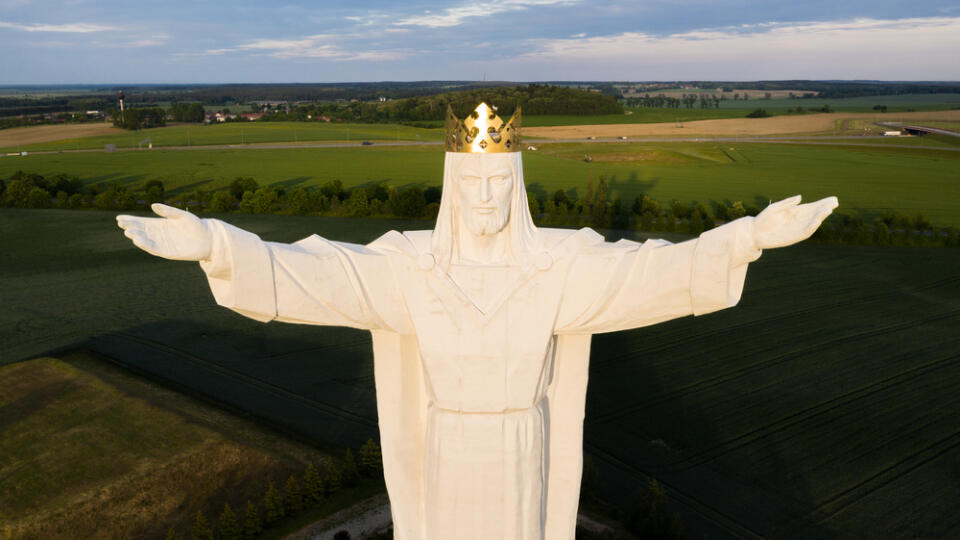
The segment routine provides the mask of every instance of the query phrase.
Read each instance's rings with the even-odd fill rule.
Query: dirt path
[[[960,120],[960,110],[897,113],[826,113],[751,119],[745,118],[706,120],[678,123],[595,125],[523,128],[524,136],[557,139],[574,139],[622,137],[667,136],[686,137],[709,136],[758,136],[834,132],[842,120],[853,119],[871,122],[890,121],[897,122],[927,120]]]
[[[97,122],[91,123],[32,126],[6,129],[0,130],[0,148],[54,141],[66,139],[124,133],[122,129],[114,127],[110,124]]]
[[[336,533],[342,530],[349,532],[351,538],[360,539],[367,535],[387,527],[392,523],[392,519],[389,502],[386,493],[366,500],[338,512],[320,521],[314,523],[286,537],[285,540],[331,540]]]

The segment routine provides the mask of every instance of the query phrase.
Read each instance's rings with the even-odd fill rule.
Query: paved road
[[[528,146],[573,143],[604,144],[699,142],[764,143],[775,144],[798,144],[912,149],[929,150],[960,151],[960,148],[933,146],[882,144],[856,141],[889,140],[886,136],[779,136],[777,137],[682,137],[638,138],[623,140],[612,138],[582,139],[528,139],[523,142]],[[288,149],[321,148],[364,148],[420,146],[439,146],[441,141],[430,142],[416,141],[387,141],[366,145],[354,142],[333,141],[329,142],[320,141],[307,143],[287,144],[262,143],[239,145],[173,146],[158,147],[151,150],[135,148],[117,148],[114,152],[148,152],[153,150],[182,151],[228,149],[237,150]],[[78,150],[44,151],[29,152],[29,155],[36,155],[66,153],[104,153],[103,149],[82,149]]]

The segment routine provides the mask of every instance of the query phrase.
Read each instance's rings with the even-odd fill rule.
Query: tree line
[[[319,506],[330,497],[343,490],[357,487],[363,477],[382,481],[382,460],[380,446],[370,438],[361,448],[359,463],[355,458],[351,449],[347,448],[343,459],[338,462],[332,459],[328,460],[322,475],[312,463],[307,465],[301,477],[290,475],[281,489],[277,488],[275,482],[271,481],[266,488],[259,504],[247,499],[242,515],[234,511],[228,501],[214,524],[202,510],[198,511],[187,539],[195,540],[254,540],[267,530]],[[166,540],[184,540],[177,530],[170,528],[166,536]]]
[[[472,89],[380,102],[353,101],[348,103],[319,102],[275,109],[262,119],[272,121],[317,119],[323,117],[330,120],[351,122],[378,123],[435,122],[438,126],[444,121],[448,105],[452,107],[458,118],[462,119],[472,112],[481,101],[498,107],[497,112],[505,122],[515,111],[517,106],[522,107],[524,115],[589,115],[622,114],[624,109],[615,97],[598,92],[592,92],[569,87],[531,84],[523,86],[501,86]]]
[[[78,177],[60,174],[49,177],[17,170],[8,181],[0,180],[0,204],[7,207],[120,210],[148,210],[150,204],[159,202],[197,212],[311,215],[434,219],[438,212],[442,187],[413,184],[399,188],[382,182],[345,189],[339,180],[329,181],[316,188],[263,186],[251,177],[237,177],[228,187],[211,191],[200,189],[167,193],[161,180],[151,180],[136,189],[114,184],[84,184]],[[665,203],[645,194],[636,196],[631,201],[612,196],[606,178],[601,175],[596,183],[591,178],[583,190],[557,190],[552,194],[528,192],[530,212],[538,226],[589,227],[698,234],[745,215],[756,216],[762,209],[741,201],[682,202],[675,200]],[[953,227],[934,227],[922,213],[913,216],[887,211],[871,220],[834,212],[813,236],[821,241],[839,243],[890,245],[919,245],[960,247],[960,229]]]

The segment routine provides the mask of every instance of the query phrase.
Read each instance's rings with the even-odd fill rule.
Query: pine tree
[[[372,477],[378,477],[382,471],[382,460],[381,451],[379,446],[371,437],[362,447],[360,453],[360,468],[364,475]]]
[[[252,540],[258,536],[262,530],[259,514],[256,506],[252,502],[248,500],[246,510],[244,516],[242,536],[244,540]]]
[[[317,504],[323,499],[323,485],[316,468],[311,462],[307,467],[304,474],[304,488],[303,493],[306,504]]]
[[[179,536],[173,528],[170,528],[166,536],[166,540],[182,540],[182,537]],[[9,538],[5,539],[9,540]]]
[[[198,511],[195,520],[192,530],[192,540],[213,540],[214,538],[212,529],[208,525],[206,518],[202,511]]]
[[[324,485],[328,495],[338,492],[341,484],[340,475],[340,471],[333,459],[327,461],[326,475]]]
[[[355,485],[359,479],[359,476],[355,459],[351,449],[347,447],[341,474],[343,485],[350,487]]]
[[[241,536],[240,524],[238,523],[236,514],[232,510],[228,504],[226,503],[223,511],[219,518],[219,540],[240,540]]]
[[[264,524],[272,524],[284,516],[283,502],[280,495],[271,481],[264,497]]]
[[[285,502],[285,506],[288,515],[294,515],[300,512],[303,508],[303,500],[299,484],[296,479],[295,476],[291,475],[286,482]]]

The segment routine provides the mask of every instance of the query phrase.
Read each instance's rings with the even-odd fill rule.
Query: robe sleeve
[[[758,259],[761,253],[753,244],[753,217],[745,217],[704,233],[696,239],[676,244],[660,240],[649,240],[643,244],[627,241],[600,244],[586,248],[573,261],[557,318],[556,333],[599,333],[641,327],[688,315],[701,315],[738,304],[742,292],[748,264]]]
[[[389,257],[385,254],[361,245],[332,242],[314,235],[293,244],[264,242],[256,235],[217,220],[209,220],[214,238],[210,259],[200,262],[217,303],[255,320],[345,326],[356,328],[408,333],[408,320]]]

